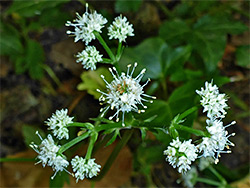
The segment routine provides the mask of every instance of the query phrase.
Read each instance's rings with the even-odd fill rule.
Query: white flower
[[[79,41],[77,40],[82,40],[87,46],[89,42],[90,42],[96,38],[94,34],[94,31],[101,33],[102,32],[101,30],[107,22],[107,19],[105,18],[100,14],[99,14],[95,11],[92,13],[88,13],[88,7],[86,4],[86,12],[81,16],[77,13],[76,12],[77,18],[72,22],[68,21],[66,24],[66,26],[73,26],[75,29],[75,31],[67,31],[67,34],[74,35],[75,37],[75,42]]]
[[[76,157],[72,159],[71,163],[73,170],[75,173],[76,181],[78,182],[79,179],[82,180],[86,177],[87,178],[91,178],[97,175],[100,170],[101,166],[95,163],[95,159],[88,159],[88,160],[78,156],[76,156]]]
[[[198,156],[197,151],[197,149],[194,144],[191,143],[192,140],[191,139],[187,141],[181,142],[180,143],[179,138],[176,138],[178,139],[172,141],[168,147],[167,150],[164,151],[164,155],[167,155],[166,159],[175,169],[177,166],[179,174],[180,173],[184,173],[188,170],[190,170],[190,166],[192,161],[195,161]]]
[[[101,62],[102,60],[102,55],[99,54],[99,50],[98,52],[94,46],[87,46],[86,49],[81,52],[80,52],[75,56],[79,59],[76,60],[77,63],[82,62],[82,64],[85,69],[89,69],[90,68],[91,70],[95,70],[96,68],[96,64],[97,62]]]
[[[208,132],[210,135],[210,137],[204,137],[203,136],[202,141],[197,147],[200,153],[201,151],[202,153],[202,157],[212,157],[215,159],[215,163],[218,163],[218,157],[220,157],[220,153],[231,153],[231,151],[224,151],[225,148],[229,149],[229,146],[234,146],[234,145],[228,138],[235,135],[235,133],[228,135],[228,132],[224,129],[236,123],[235,121],[224,127],[223,124],[224,123],[220,120],[207,120],[207,124],[208,124],[206,128]]]
[[[185,187],[189,188],[193,188],[196,182],[196,180],[198,176],[198,172],[195,166],[191,166],[191,169],[190,170],[185,173],[187,174],[182,174],[181,178]]]
[[[67,115],[68,111],[67,109],[64,109],[60,110],[56,110],[55,114],[52,114],[52,117],[47,119],[48,120],[44,122],[49,126],[49,130],[52,130],[53,134],[53,135],[59,139],[65,138],[68,139],[69,137],[68,130],[66,126],[70,123],[73,123],[73,117],[70,117]]]
[[[55,173],[52,177],[52,179],[54,178],[58,171],[63,171],[64,169],[67,173],[68,172],[66,169],[69,164],[69,163],[64,155],[58,155],[57,153],[60,148],[60,145],[56,145],[51,135],[49,134],[46,139],[43,140],[37,131],[36,133],[42,141],[40,145],[37,145],[33,143],[30,144],[30,148],[31,146],[38,154],[37,159],[39,159],[38,163],[42,163],[43,167],[44,167],[47,165],[52,167],[53,171],[55,171]]]
[[[120,76],[114,67],[113,69],[109,69],[114,79],[111,83],[108,83],[105,79],[103,75],[101,75],[101,76],[106,83],[107,91],[107,93],[103,92],[98,89],[96,90],[101,93],[102,93],[102,95],[99,100],[102,101],[106,101],[107,105],[104,109],[100,109],[103,111],[102,117],[108,109],[111,108],[111,110],[116,109],[116,113],[113,116],[109,117],[110,120],[116,116],[116,120],[118,123],[119,119],[119,112],[122,112],[122,125],[125,126],[124,121],[124,116],[125,112],[135,111],[139,113],[145,111],[143,110],[139,110],[137,106],[139,103],[143,108],[147,108],[147,106],[143,105],[142,101],[147,101],[149,100],[147,100],[142,97],[148,97],[154,99],[156,98],[143,93],[145,92],[143,90],[145,84],[146,86],[149,80],[143,85],[140,85],[140,82],[146,70],[144,68],[136,78],[132,78],[133,73],[137,64],[138,63],[135,63],[132,71],[130,73],[129,70],[131,65],[128,65],[128,69],[126,74],[122,72]],[[150,102],[152,103],[154,101],[149,101]]]
[[[115,18],[115,19],[112,23],[108,28],[108,31],[109,39],[115,38],[113,39],[119,39],[119,42],[125,42],[127,36],[134,36],[133,31],[135,30],[131,27],[134,25],[128,23],[126,17],[123,17],[123,19],[121,14],[120,16]]]
[[[199,162],[198,166],[200,171],[203,171],[205,169],[211,164],[215,162],[214,158],[210,157],[201,157],[199,161]]]
[[[197,90],[196,89],[196,93],[200,95],[203,98],[200,100],[201,104],[204,108],[203,112],[207,112],[207,117],[209,117],[211,119],[220,118],[224,118],[227,112],[224,110],[228,108],[228,105],[226,104],[227,100],[227,98],[225,94],[220,94],[217,86],[215,84],[213,87],[212,82],[210,83],[206,82],[205,85],[205,89],[201,87],[201,91]]]

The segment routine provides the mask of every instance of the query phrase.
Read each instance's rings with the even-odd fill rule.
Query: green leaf
[[[149,130],[150,128],[151,127],[162,127],[169,126],[170,122],[172,119],[172,113],[168,103],[164,101],[160,100],[153,100],[155,101],[151,104],[146,105],[148,106],[147,110],[143,113],[139,114],[134,114],[135,118],[140,121],[143,121],[144,123],[144,124]],[[145,120],[152,117],[154,117],[151,121],[145,122],[144,121]]]
[[[146,146],[141,145],[138,149],[136,153],[138,158],[137,158],[141,164],[143,166],[147,164],[151,164],[159,161],[163,159],[164,158],[163,153],[164,148],[165,150],[165,146],[163,145],[159,145],[148,147],[144,147]]]
[[[134,12],[138,11],[141,6],[142,2],[142,0],[116,0],[115,5],[115,12],[118,13],[133,12]]]
[[[164,75],[167,75],[172,74],[179,71],[179,69],[181,69],[186,61],[187,61],[191,54],[192,49],[191,46],[187,46],[183,47],[179,47],[174,49],[169,48],[171,47],[167,47],[163,50],[162,51],[162,64]]]
[[[59,7],[57,8],[50,8],[43,11],[43,12],[39,18],[39,24],[43,26],[52,27],[57,27],[57,28],[61,27],[65,24],[65,20],[70,20],[70,16],[68,12],[62,11]],[[54,19],[51,19],[52,18]]]
[[[50,177],[50,188],[62,188],[64,185],[66,181],[68,185],[70,183],[69,174],[67,172],[63,171],[61,172],[60,172],[56,175],[54,179],[51,179]]]
[[[211,34],[209,33],[224,34],[239,34],[247,30],[247,26],[240,22],[236,21],[229,20],[228,18],[221,16],[213,17],[208,15],[204,15],[206,16],[201,17],[194,26],[193,28],[197,31],[204,33]]]
[[[45,55],[44,57],[44,52],[42,46],[37,42],[33,40],[28,40],[27,43],[26,55],[26,59],[25,60],[29,70],[29,75],[34,79],[41,79],[43,76],[43,71],[42,64],[44,63]]]
[[[226,44],[226,35],[222,34],[210,33],[203,33],[196,31],[194,31],[188,38],[189,41],[193,47],[200,55],[202,57],[206,67],[207,72],[211,72],[215,71],[218,63],[221,59],[224,53],[224,51]]]
[[[90,70],[82,73],[81,76],[82,83],[78,84],[77,89],[80,90],[87,90],[87,92],[91,95],[93,95],[95,99],[98,99],[101,95],[101,93],[96,91],[96,89],[100,89],[100,90],[105,92],[106,88],[106,85],[102,78],[101,79],[100,75],[104,75],[106,80],[109,82],[112,81],[112,77],[111,73],[105,68],[101,67],[97,69],[95,70],[97,71],[92,71]]]
[[[116,129],[113,134],[112,138],[109,140],[105,146],[106,147],[110,145],[115,141],[117,137],[120,133],[119,134],[119,129]]]
[[[201,80],[194,80],[188,82],[174,90],[170,97],[169,96],[168,102],[170,107],[173,115],[177,115],[178,113],[183,112],[188,109],[194,106],[195,105],[195,101],[196,95],[195,90],[200,88],[200,87],[204,85],[204,82]]]
[[[20,56],[16,59],[15,64],[15,70],[17,74],[20,74],[25,72],[26,70],[27,72],[28,66],[27,68],[26,60],[24,56]]]
[[[190,80],[199,79],[203,76],[203,72],[200,70],[195,70],[185,69],[182,67],[183,68],[179,68],[175,73],[171,74],[170,80],[174,82],[185,81]]]
[[[187,33],[191,32],[190,28],[188,26],[185,22],[186,21],[176,19],[176,20],[169,21],[165,21],[161,26],[159,30],[159,36],[165,40],[170,44],[178,44],[178,45],[182,44],[182,40],[183,42],[184,40],[185,42]]]
[[[60,4],[68,2],[68,0],[53,1],[39,0],[35,0],[23,1],[15,0],[11,5],[6,11],[5,13],[8,14],[12,14],[14,13],[19,15],[23,17],[31,17],[36,15],[40,15],[42,11],[48,8],[52,8],[55,7]]]
[[[146,129],[144,128],[140,128],[141,134],[142,141],[143,139],[144,141],[146,136],[147,132],[146,134]]]
[[[0,44],[0,55],[7,55],[12,56],[19,55],[23,53],[23,46],[21,42],[21,38],[19,32],[11,25],[7,24],[3,24],[1,20],[0,25],[0,33],[1,37]]]
[[[237,65],[250,69],[250,45],[246,46],[241,46],[237,48],[236,53],[236,61]]]
[[[23,125],[22,129],[22,133],[24,138],[25,143],[29,148],[29,145],[33,142],[38,145],[42,142],[41,141],[39,137],[36,133],[37,130],[43,139],[44,138],[46,137],[46,136],[43,130],[40,129],[36,127],[29,125]]]
[[[127,65],[134,62],[138,62],[138,66],[136,70],[135,69],[135,74],[137,74],[144,68],[148,69],[147,70],[144,77],[143,76],[143,80],[144,82],[147,78],[156,79],[163,77],[161,58],[161,54],[163,53],[163,49],[165,49],[167,45],[165,43],[161,38],[150,38],[145,40],[137,46],[132,48],[127,48],[125,49],[120,61],[120,65],[122,69],[122,70],[126,71],[127,69]]]

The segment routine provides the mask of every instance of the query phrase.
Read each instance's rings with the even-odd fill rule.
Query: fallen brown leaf
[[[0,169],[0,183],[1,187],[49,187],[49,179],[53,172],[51,168],[47,167],[43,168],[41,164],[34,165],[34,162],[4,162]],[[95,187],[120,187],[129,180],[131,174],[132,168],[132,155],[129,149],[125,146],[120,152],[118,156],[112,165],[110,169],[104,178],[99,181],[95,182]],[[107,147],[101,149],[95,154],[96,162],[103,166],[116,145],[115,143]],[[65,184],[64,187],[68,188],[75,187],[91,187],[91,182],[86,179],[77,183],[76,183],[74,178],[70,176],[70,185]],[[7,156],[13,158],[32,158],[36,157],[36,152],[29,150],[24,152],[18,153],[14,155]]]

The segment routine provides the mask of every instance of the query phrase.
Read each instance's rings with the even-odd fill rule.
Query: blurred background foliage
[[[150,124],[158,125],[162,127],[169,126],[171,120],[178,114],[197,104],[199,100],[194,91],[202,86],[206,80],[212,80],[219,86],[223,86],[221,90],[229,95],[231,108],[226,121],[236,120],[238,124],[231,129],[237,135],[232,141],[237,144],[233,150],[233,154],[223,156],[220,164],[214,167],[225,177],[228,182],[237,187],[249,186],[249,180],[244,179],[248,172],[249,164],[249,106],[250,102],[249,73],[250,64],[249,27],[249,1],[193,1],[183,0],[147,1],[139,0],[133,1],[118,0],[114,1],[87,1],[91,7],[101,13],[111,22],[113,18],[123,13],[134,26],[135,36],[128,39],[120,64],[124,72],[128,63],[138,62],[138,71],[146,66],[147,70],[144,80],[151,77],[152,81],[147,89],[147,93],[156,95],[159,100],[150,105],[146,113],[140,116],[135,115],[139,124],[144,117],[153,117],[146,123],[150,128]],[[85,10],[85,1],[81,0],[77,1],[64,0],[52,1],[39,0],[21,1],[1,1],[0,43],[1,67],[0,75],[1,81],[1,158],[15,153],[14,157],[29,157],[35,155],[29,154],[15,154],[21,151],[26,151],[28,142],[38,139],[34,137],[34,132],[39,128],[41,133],[47,129],[41,123],[57,109],[68,107],[78,121],[89,121],[90,117],[96,117],[99,109],[97,88],[106,88],[99,75],[104,74],[109,81],[109,74],[105,66],[100,67],[94,72],[83,70],[81,66],[75,63],[74,54],[84,49],[84,45],[79,42],[75,44],[66,34],[65,24],[67,20],[73,20],[76,11],[82,14]],[[115,168],[110,172],[124,177],[116,180],[107,174],[106,180],[95,186],[130,186],[147,187],[151,186],[172,187],[183,186],[175,182],[179,175],[165,162],[162,153],[170,141],[162,130],[153,134],[146,132],[135,132],[132,139],[124,151],[124,160],[130,161],[125,168],[126,174]],[[30,181],[26,172],[22,176],[11,182],[4,181],[3,186],[48,186],[48,182]],[[199,128],[204,121],[204,117],[197,119],[198,111],[189,116],[183,125]],[[1,168],[1,179],[9,178],[20,167],[5,163]],[[73,182],[68,180],[68,175],[63,173],[50,183],[51,187],[62,187],[66,181],[71,187]],[[50,176],[40,171],[33,174],[34,180],[42,175],[47,178]],[[108,41],[109,45],[116,48],[116,41]],[[214,176],[208,171],[203,171],[204,176]],[[189,134],[183,134],[182,137],[189,138]],[[118,159],[117,165],[125,162]],[[197,185],[203,187],[208,186],[201,183]],[[78,186],[91,185],[78,183]],[[103,29],[104,38],[106,33]]]

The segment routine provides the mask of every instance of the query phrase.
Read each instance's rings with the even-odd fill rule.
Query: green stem
[[[222,186],[220,185],[222,184],[216,181],[205,178],[201,178],[199,176],[196,180],[199,182],[205,183],[211,185],[213,185],[218,187]]]
[[[227,182],[221,174],[220,174],[210,165],[208,168],[221,182],[223,185],[227,185]]]
[[[69,124],[68,123],[67,127],[80,127],[88,129],[92,129],[94,126],[90,123],[87,122],[87,123],[74,122]]]
[[[93,148],[98,136],[98,133],[94,132],[93,132],[91,136],[90,141],[88,147],[87,153],[85,157],[86,159],[90,159],[91,157],[92,152]]]
[[[48,66],[44,64],[42,66],[43,68],[48,74],[57,85],[58,86],[62,85],[61,84],[60,80],[59,79],[55,74],[52,69]]]
[[[106,43],[102,37],[98,32],[94,31],[94,34],[104,48],[108,54],[110,58],[114,63],[116,59],[115,58],[114,54],[113,53]]]
[[[35,160],[35,158],[0,158],[0,162],[34,162]]]
[[[199,108],[195,106],[187,110],[181,114],[179,115],[178,120],[182,120],[184,118],[198,109]]]
[[[132,135],[133,131],[133,129],[131,130],[126,131],[121,140],[116,146],[113,151],[110,155],[102,169],[100,174],[96,177],[92,179],[95,181],[97,181],[101,180],[108,171],[111,166],[118,155],[120,151],[126,144]]]
[[[123,127],[121,123],[121,122],[117,123],[103,124],[99,125],[94,128],[96,132],[99,132],[105,130],[116,128],[122,128]]]
[[[93,153],[92,151],[93,154],[106,144],[112,137],[113,135],[112,134],[108,134],[107,136],[106,134],[104,138],[99,140],[95,145],[93,149]]]
[[[119,61],[122,54],[121,55],[122,51],[121,52],[122,48],[122,42],[119,42],[117,52],[116,59],[117,63]]]
[[[100,63],[107,64],[112,64],[113,61],[110,59],[106,58],[102,58],[103,62],[102,60]]]
[[[177,124],[176,126],[175,124],[175,129],[191,133],[191,134],[195,134],[197,136],[206,136],[206,135],[203,131],[191,128],[192,127],[189,127]]]
[[[59,154],[61,154],[68,149],[74,145],[88,137],[90,133],[88,132],[85,133],[75,138],[62,146],[61,147],[58,151]]]

